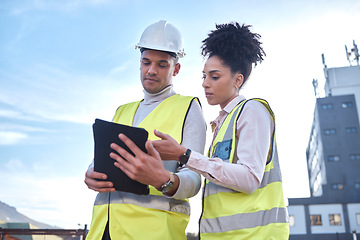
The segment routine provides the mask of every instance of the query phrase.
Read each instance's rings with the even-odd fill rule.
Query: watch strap
[[[175,181],[175,178],[173,173],[169,172],[170,176],[170,179],[166,182],[160,186],[161,187],[156,190],[163,192],[164,193],[170,190],[173,185]]]
[[[191,150],[190,149],[186,149],[188,150],[183,154],[179,156],[179,162],[184,165],[187,164],[188,161],[191,153]]]

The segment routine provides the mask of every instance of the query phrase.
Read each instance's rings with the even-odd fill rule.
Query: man
[[[108,239],[186,239],[185,230],[189,220],[190,208],[187,198],[194,196],[200,189],[200,176],[184,167],[180,167],[176,161],[164,162],[160,160],[151,162],[145,160],[125,172],[129,177],[142,183],[150,185],[150,195],[139,195],[115,190],[112,183],[108,181],[97,181],[96,179],[106,179],[107,175],[94,171],[92,164],[86,173],[85,182],[89,189],[99,192],[95,201],[91,226],[87,239],[91,240]],[[144,90],[144,100],[123,105],[118,108],[113,119],[113,122],[145,128],[149,133],[149,140],[157,139],[154,133],[155,129],[169,134],[185,147],[203,152],[205,143],[206,126],[199,102],[196,98],[177,95],[172,88],[172,78],[178,74],[181,67],[177,59],[184,56],[183,41],[180,32],[172,25],[163,20],[146,27],[137,46],[141,53],[140,66],[141,80]],[[147,148],[152,143],[148,142]]]

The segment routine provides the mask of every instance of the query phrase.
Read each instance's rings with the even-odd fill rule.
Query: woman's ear
[[[241,89],[240,88],[242,85],[244,81],[244,77],[241,73],[237,73],[236,79],[235,86],[237,89]]]

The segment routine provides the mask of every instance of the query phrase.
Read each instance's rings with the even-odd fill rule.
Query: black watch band
[[[185,163],[186,165],[188,161],[191,153],[191,150],[190,149],[186,149],[188,150],[183,154],[179,156],[179,162],[185,165]]]

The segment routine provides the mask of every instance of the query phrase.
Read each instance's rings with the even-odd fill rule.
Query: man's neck
[[[173,85],[169,85],[159,92],[157,93],[152,94],[144,90],[144,99],[143,104],[147,105],[156,102],[160,102],[171,96],[176,94],[173,89]]]

